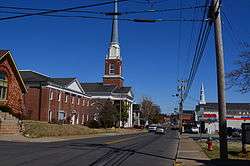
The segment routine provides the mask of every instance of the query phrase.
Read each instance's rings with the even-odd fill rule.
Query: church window
[[[113,64],[110,64],[110,67],[109,74],[114,75],[115,73],[115,64],[111,63]]]
[[[8,83],[6,74],[2,72],[0,72],[0,100],[5,100],[7,96],[7,89]]]

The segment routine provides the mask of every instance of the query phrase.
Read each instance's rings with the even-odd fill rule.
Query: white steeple
[[[200,100],[199,104],[206,104],[205,97],[205,92],[203,83],[202,83],[200,91]]]
[[[120,56],[120,47],[119,43],[118,28],[118,4],[117,0],[113,0],[115,1],[114,6],[114,14],[112,22],[112,26],[111,41],[110,45],[109,50],[108,56],[105,58],[110,59],[121,59]]]

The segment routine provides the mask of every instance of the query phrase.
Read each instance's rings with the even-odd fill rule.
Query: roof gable
[[[13,58],[10,52],[11,51],[5,50],[0,50],[0,62],[5,61],[3,60],[8,60],[9,63],[11,67],[12,68],[16,78],[18,82],[20,87],[21,87],[23,93],[26,93],[27,91],[26,87],[21,76]]]
[[[66,88],[77,92],[84,93],[84,91],[82,87],[81,86],[81,85],[77,79],[75,79],[75,80],[66,86]]]

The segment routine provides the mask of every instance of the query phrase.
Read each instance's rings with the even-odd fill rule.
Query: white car
[[[199,128],[197,127],[192,127],[191,130],[192,133],[199,133]]]
[[[151,124],[150,126],[149,124],[148,131],[151,132],[155,132],[157,128],[157,125],[155,124]]]
[[[155,132],[157,134],[165,134],[165,128],[160,126],[158,126]]]

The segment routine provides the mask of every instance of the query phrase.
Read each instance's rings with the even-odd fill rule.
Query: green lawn
[[[79,125],[59,124],[52,124],[45,122],[35,121],[25,120],[23,121],[24,125],[25,131],[23,132],[24,136],[32,138],[47,137],[69,136],[78,135],[87,135],[91,134],[108,133],[125,132],[126,129],[92,129],[85,126]]]
[[[247,154],[242,154],[241,150],[241,143],[237,142],[229,142],[228,145],[228,155],[229,159],[235,159],[250,160],[250,146],[249,144],[247,148],[248,152]],[[215,143],[214,141],[213,151],[209,151],[207,150],[207,146],[206,142],[199,142],[198,140],[197,144],[198,143],[206,154],[210,159],[218,159],[219,157],[219,143]]]

